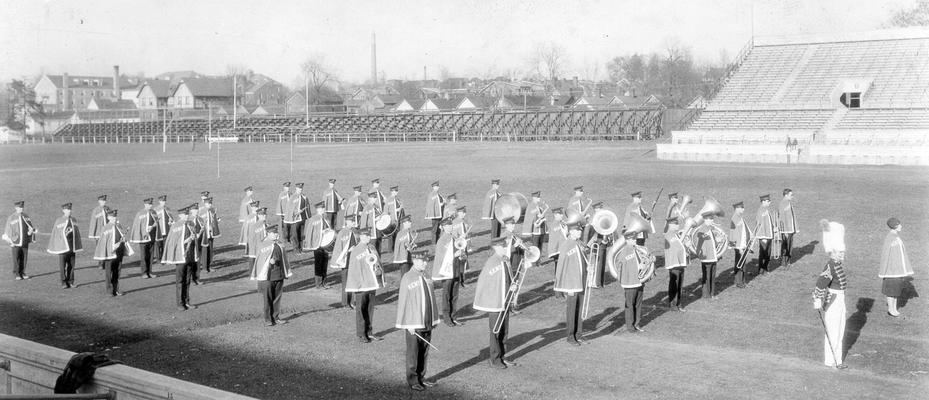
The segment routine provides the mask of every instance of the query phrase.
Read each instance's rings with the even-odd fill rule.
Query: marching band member
[[[293,246],[294,250],[298,255],[302,253],[303,234],[305,222],[309,217],[309,203],[307,198],[303,193],[304,183],[298,183],[294,185],[294,193],[290,199],[289,206],[285,213],[284,223],[289,226],[289,238]]]
[[[153,202],[153,198],[147,198],[143,200],[143,209],[137,213],[130,228],[130,243],[140,244],[140,260],[141,272],[140,276],[144,279],[148,279],[152,277],[152,270],[154,239],[157,233],[157,216],[152,208]]]
[[[777,217],[778,227],[782,241],[781,250],[780,254],[783,258],[782,264],[786,269],[790,269],[791,251],[793,242],[794,234],[798,232],[795,213],[792,204],[794,196],[792,189],[787,188],[783,190],[783,198],[780,203],[777,212]]]
[[[455,269],[458,273],[457,281],[463,288],[465,285],[465,273],[469,268],[468,254],[470,249],[470,234],[472,227],[471,223],[467,220],[467,210],[465,206],[461,206],[456,209],[456,215],[452,222],[451,230],[453,237],[453,241],[464,240],[467,245],[464,249],[457,249],[454,261]]]
[[[413,269],[403,274],[399,287],[399,295],[397,305],[397,313],[396,328],[406,330],[405,340],[406,344],[406,381],[412,390],[421,391],[428,387],[434,386],[435,382],[424,380],[429,347],[433,329],[439,322],[432,280],[423,273],[426,267],[425,256],[424,252],[417,252],[411,256]]]
[[[457,193],[453,193],[445,197],[446,203],[443,207],[443,219],[448,218],[454,218],[457,207]]]
[[[431,230],[432,234],[433,244],[437,243],[439,236],[439,226],[440,222],[443,218],[445,201],[443,197],[439,192],[440,186],[438,181],[434,181],[431,186],[432,190],[428,196],[426,202],[425,219],[430,220],[432,225]]]
[[[413,250],[416,246],[416,242],[417,235],[412,228],[412,218],[408,215],[404,215],[400,221],[401,225],[394,242],[393,255],[393,263],[398,264],[401,278],[408,272],[413,262],[412,257]]]
[[[344,200],[343,196],[335,189],[336,179],[329,178],[328,183],[328,188],[323,192],[322,200],[326,206],[326,215],[330,222],[330,226],[338,226],[337,221],[337,217],[339,213],[343,208],[344,204],[343,205]]]
[[[250,214],[249,209],[249,205],[254,201],[253,196],[253,186],[249,186],[244,189],[245,194],[243,198],[240,203],[238,219],[241,224],[247,219]]]
[[[651,216],[644,209],[641,205],[642,195],[642,191],[638,191],[631,194],[632,202],[625,210],[623,224],[623,230],[627,226],[630,221],[630,212],[641,216],[648,221],[651,221]],[[648,236],[648,232],[643,230],[638,235],[636,238],[636,244],[643,247]]]
[[[669,202],[665,219],[669,220],[673,218],[678,219],[678,222],[683,219],[679,203],[678,192],[668,194]],[[669,227],[667,222],[664,229],[664,233],[668,233]]]
[[[200,209],[205,209],[205,205],[207,197],[208,198],[210,198],[210,192],[208,191],[202,191],[200,195]]]
[[[213,205],[213,197],[207,197],[203,199],[201,215],[201,222],[204,227],[204,231],[201,237],[201,244],[200,267],[204,269],[208,273],[212,272],[213,249],[215,238],[221,237],[221,232],[219,226],[221,219],[217,215]]]
[[[635,247],[648,251],[644,247],[636,244],[639,231],[624,231],[623,235],[626,243],[617,254],[616,259],[620,261],[615,267],[611,266],[609,272],[613,277],[618,279],[625,292],[625,332],[645,332],[640,326],[641,310],[643,298],[644,285],[638,277],[638,271],[649,261],[641,259]]]
[[[83,251],[79,229],[75,219],[71,217],[72,207],[72,203],[67,203],[61,206],[63,215],[55,220],[47,249],[48,253],[58,255],[61,284],[61,287],[65,289],[75,287],[74,280],[74,267],[76,259],[76,253]]]
[[[384,340],[373,333],[372,324],[374,315],[376,290],[382,288],[382,271],[378,258],[378,254],[371,244],[371,238],[368,232],[360,231],[358,235],[359,243],[350,250],[346,288],[346,292],[353,293],[355,298],[356,324],[356,333],[359,342],[369,343],[373,340]]]
[[[373,179],[371,182],[372,187],[369,191],[369,194],[374,192],[379,208],[383,209],[386,203],[386,198],[382,193],[379,188],[380,184],[380,179]]]
[[[374,192],[368,193],[368,199],[360,218],[359,225],[359,229],[369,234],[373,242],[373,246],[380,255],[382,233],[381,235],[376,227],[376,220],[382,214],[382,209],[379,204],[378,193]]]
[[[364,204],[364,199],[362,199],[362,186],[354,186],[353,189],[353,195],[347,200],[345,202],[343,213],[343,220],[344,216],[351,215],[359,216],[362,212]],[[344,226],[344,221],[341,221],[343,224]]]
[[[745,288],[744,273],[744,265],[743,258],[748,256],[748,244],[751,235],[744,220],[744,202],[733,203],[734,211],[730,221],[730,232],[729,237],[730,241],[729,245],[734,251],[734,270],[736,285],[739,288]],[[738,267],[742,264],[741,268]]]
[[[595,245],[597,245],[596,250],[596,254],[590,254],[591,258],[596,257],[595,264],[590,266],[591,271],[594,275],[591,279],[593,288],[601,288],[605,286],[606,270],[606,256],[608,248],[613,244],[613,235],[604,235],[597,232],[592,224],[586,224],[584,228],[583,240],[585,241],[588,251],[593,251]],[[598,201],[593,207],[592,215],[602,209],[603,203]]]
[[[549,206],[541,200],[541,195],[540,191],[536,191],[531,194],[531,201],[527,208],[522,227],[522,236],[537,247],[542,248],[543,236],[547,229],[546,224],[546,218],[549,211]]]
[[[260,201],[253,201],[248,204],[248,215],[244,221],[242,221],[242,227],[240,230],[240,234],[238,242],[239,245],[246,246],[246,251],[245,256],[248,257],[254,254],[254,247],[252,252],[248,252],[249,239],[253,226],[258,219],[257,212],[260,205]]]
[[[285,215],[291,195],[291,182],[283,182],[282,190],[279,194],[275,207],[275,214],[280,218],[279,225],[280,230],[284,230],[285,241],[290,241],[290,234],[289,230],[285,229],[284,222],[286,214]]]
[[[516,223],[514,218],[510,217],[503,221],[504,230],[500,237],[502,238],[509,261],[510,274],[514,277],[524,256],[524,249],[520,245],[522,241],[515,232]],[[517,304],[517,296],[514,296],[510,313],[514,315],[519,314],[519,310]]]
[[[193,203],[187,207],[188,211],[188,224],[194,233],[195,240],[191,245],[196,255],[197,263],[193,266],[191,280],[194,285],[201,285],[200,276],[200,261],[201,239],[203,232],[203,227],[199,215],[199,208],[198,203]]]
[[[581,308],[583,304],[587,285],[587,250],[581,239],[581,225],[576,223],[568,226],[568,236],[560,245],[559,253],[564,255],[557,260],[554,285],[555,291],[566,295],[566,326],[567,342],[572,345],[579,346],[586,341],[582,338],[583,322]]]
[[[153,207],[153,208],[158,219],[158,230],[156,237],[153,255],[155,260],[162,260],[165,250],[165,241],[171,226],[174,224],[174,218],[172,212],[166,205],[167,199],[167,195],[162,195],[158,197],[158,204]]]
[[[897,307],[897,300],[902,294],[906,277],[914,274],[912,266],[909,260],[903,243],[898,233],[902,230],[902,224],[896,217],[892,217],[886,222],[890,230],[886,236],[883,244],[879,276],[882,280],[882,293],[886,296],[889,316],[896,317],[900,316]]]
[[[497,200],[501,195],[499,189],[500,179],[493,179],[491,182],[491,188],[485,195],[483,202],[482,215],[482,219],[491,221],[490,233],[490,237],[493,238],[500,236],[501,227],[499,222],[496,218],[494,208]]]
[[[354,304],[352,294],[346,290],[348,278],[348,257],[351,250],[356,244],[358,239],[355,230],[357,220],[357,216],[353,215],[348,215],[344,217],[344,226],[339,231],[336,238],[334,248],[330,260],[329,267],[340,270],[342,302],[343,307],[354,308]]]
[[[593,202],[584,192],[583,186],[578,186],[574,188],[575,194],[570,198],[566,208],[565,206],[566,213],[571,210],[576,211],[585,221],[589,216],[588,212]]]
[[[35,241],[35,235],[36,231],[33,226],[30,217],[23,212],[24,208],[24,201],[18,201],[14,203],[14,213],[9,216],[5,225],[2,237],[11,247],[12,252],[13,272],[16,280],[31,279],[25,272],[28,257],[28,251],[29,245]]]
[[[114,209],[107,210],[107,223],[99,234],[101,235],[96,245],[94,259],[105,262],[105,270],[106,292],[112,296],[121,296],[124,294],[119,291],[119,283],[121,263],[124,256],[134,254],[126,241],[125,230],[118,222],[118,211]]]
[[[440,227],[442,234],[439,241],[436,245],[434,263],[432,269],[432,280],[441,284],[443,290],[442,307],[440,307],[445,324],[451,327],[463,325],[454,319],[455,307],[458,295],[458,283],[461,273],[458,263],[456,262],[457,256],[455,246],[455,236],[452,231],[452,222],[449,218],[441,221]]]
[[[771,202],[769,194],[759,196],[761,204],[756,214],[756,232],[755,236],[758,241],[759,250],[758,261],[758,273],[764,276],[768,271],[768,265],[770,261],[770,250],[772,240],[777,233],[777,229],[776,220],[769,207]]]
[[[103,228],[107,222],[106,212],[110,209],[106,206],[107,198],[106,194],[98,196],[98,205],[92,211],[90,219],[89,218],[88,238],[98,241],[102,233]],[[158,243],[156,242],[155,256],[159,256]],[[104,269],[104,261],[100,261],[98,264],[100,269]],[[155,258],[160,260],[160,256]]]
[[[844,226],[836,222],[830,222],[822,219],[823,233],[823,245],[830,258],[817,280],[813,293],[814,309],[822,310],[820,316],[825,330],[824,347],[824,365],[840,369],[848,368],[843,362],[842,357],[846,320],[845,291],[847,287],[847,276],[843,264],[845,256]]]
[[[403,205],[398,196],[399,190],[399,186],[390,186],[390,194],[384,206],[384,211],[390,215],[392,222],[399,224],[401,219],[405,215],[405,211]],[[387,248],[393,248],[397,236],[398,230],[394,230],[392,234],[384,236],[388,241]]]
[[[280,303],[283,292],[283,281],[293,275],[283,246],[279,241],[278,226],[268,226],[267,231],[267,236],[261,243],[250,274],[250,280],[256,280],[259,292],[264,302],[263,310],[266,326],[274,326],[278,324],[287,324],[288,320],[280,320]]]
[[[329,255],[325,247],[321,245],[321,241],[324,230],[332,229],[328,218],[326,214],[326,207],[325,202],[320,202],[315,205],[316,213],[309,221],[305,228],[303,248],[307,251],[313,251],[314,259],[314,269],[315,287],[318,289],[329,289],[325,282],[329,259]]]
[[[704,223],[696,229],[696,242],[694,245],[698,253],[697,257],[701,260],[703,289],[702,294],[702,298],[716,300],[716,292],[715,288],[716,278],[716,267],[718,260],[716,254],[717,242],[713,232],[715,216],[714,212],[707,212],[702,214],[704,219]]]
[[[567,237],[567,228],[564,223],[564,212],[563,208],[559,207],[552,210],[554,222],[550,228],[549,226],[548,239],[547,255],[553,262],[557,262],[560,252],[560,247]]]
[[[257,209],[253,215],[254,219],[246,222],[246,230],[247,228],[245,243],[246,248],[245,257],[255,259],[258,255],[258,251],[261,245],[267,236],[267,229],[268,225],[266,221],[267,207],[262,207]]]
[[[494,252],[485,262],[477,281],[473,306],[474,310],[486,312],[488,316],[489,328],[489,364],[492,368],[505,369],[509,366],[516,366],[516,363],[505,359],[506,351],[506,340],[508,333],[509,314],[505,315],[501,329],[497,333],[493,333],[496,320],[506,307],[505,303],[508,290],[516,290],[510,265],[507,238],[502,237],[492,239],[491,246]]]
[[[666,227],[667,231],[664,235],[664,248],[665,264],[664,268],[669,272],[668,294],[669,308],[673,307],[681,312],[685,311],[682,302],[684,272],[688,263],[686,250],[681,240],[679,228],[681,223],[677,217],[672,217],[667,220]]]
[[[175,266],[176,305],[178,310],[196,309],[198,307],[190,304],[189,293],[190,284],[192,280],[199,256],[196,233],[188,220],[188,208],[178,209],[178,218],[171,227],[165,242],[165,252],[163,256],[163,263]]]

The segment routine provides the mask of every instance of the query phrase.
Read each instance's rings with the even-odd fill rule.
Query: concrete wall
[[[929,166],[929,146],[893,146],[816,144],[801,147],[800,153],[788,155],[783,145],[777,144],[732,144],[658,144],[656,151],[659,159],[667,160],[720,162],[834,164],[883,165],[904,165]]]
[[[6,335],[0,334],[0,394],[51,394],[56,380],[69,360],[75,353]],[[219,399],[246,400],[251,398],[176,379],[123,365],[114,365],[97,369],[92,384],[82,387],[83,393],[105,393],[111,390],[115,392],[117,400],[153,400],[157,399],[192,400]]]

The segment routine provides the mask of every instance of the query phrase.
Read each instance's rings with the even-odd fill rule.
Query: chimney
[[[114,96],[117,101],[121,99],[120,77],[119,70],[119,66],[114,64],[113,69],[113,86]]]
[[[70,110],[71,108],[71,93],[69,88],[70,84],[70,80],[69,76],[66,71],[62,76],[62,93],[61,104],[59,109],[63,111]]]
[[[374,32],[372,32],[371,55],[371,78],[372,84],[376,87],[378,84],[377,70],[376,55],[376,37]]]
[[[427,68],[424,64],[423,71],[423,83],[425,86],[425,82],[427,79]]]
[[[579,87],[579,81],[577,76],[574,76],[573,79],[573,85],[575,88]]]

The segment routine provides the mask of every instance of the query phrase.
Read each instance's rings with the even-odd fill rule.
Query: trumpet
[[[550,207],[547,203],[544,209],[542,210],[538,213],[535,221],[533,221],[533,226],[536,227],[540,227],[546,221],[545,214],[549,211]]]
[[[410,241],[406,244],[406,248],[408,252],[410,252],[414,250],[417,246],[416,241],[417,243],[418,236],[418,232],[414,232],[410,237]]]

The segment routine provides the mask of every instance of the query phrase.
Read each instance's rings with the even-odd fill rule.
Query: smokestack
[[[376,86],[378,85],[377,69],[376,56],[376,36],[374,32],[372,32],[371,53],[371,80],[373,85]]]
[[[65,111],[71,109],[71,93],[69,87],[70,83],[70,79],[68,74],[66,71],[62,76],[62,90],[63,94],[62,96],[60,110]]]
[[[427,68],[424,64],[423,71],[423,77],[424,85],[427,78]]]
[[[119,65],[114,65],[113,68],[113,88],[115,100],[120,100],[121,98],[120,78],[119,69]]]

